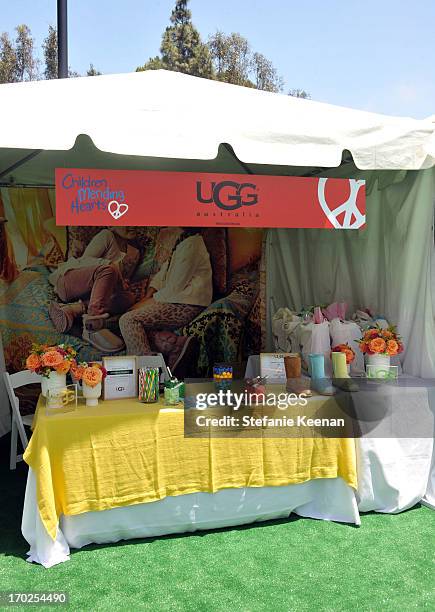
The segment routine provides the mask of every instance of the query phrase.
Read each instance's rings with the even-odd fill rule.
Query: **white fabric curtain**
[[[341,230],[275,229],[268,231],[266,250],[267,288],[267,316],[268,348],[272,348],[271,319],[277,308],[284,306],[298,310],[304,306],[347,300],[350,314],[357,308],[370,307],[377,315],[383,315],[391,322],[397,324],[405,345],[402,363],[404,372],[425,378],[435,377],[435,342],[434,309],[432,301],[432,285],[434,257],[433,224],[435,193],[435,170],[431,169],[422,171],[376,172],[352,172],[352,178],[365,178],[367,182],[367,222],[364,230]],[[325,176],[344,176],[343,170],[323,174]]]

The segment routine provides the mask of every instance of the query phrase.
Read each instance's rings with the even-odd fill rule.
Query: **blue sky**
[[[218,29],[228,32],[236,31],[247,37],[253,48],[270,58],[285,81],[286,88],[304,88],[317,100],[377,112],[421,118],[435,114],[435,0],[313,0],[306,2],[291,0],[190,0],[194,22],[204,39]],[[69,62],[72,68],[84,74],[91,61],[103,73],[129,72],[158,52],[161,35],[168,22],[175,0],[69,0]],[[24,22],[30,26],[39,49],[50,23],[56,25],[56,0],[1,0],[0,31],[12,31],[16,25]]]

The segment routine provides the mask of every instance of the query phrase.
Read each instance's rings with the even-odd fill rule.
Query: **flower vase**
[[[66,387],[66,374],[60,374],[55,371],[51,371],[49,377],[43,376],[41,382],[41,392],[43,397],[47,397],[48,391],[60,388]]]
[[[389,373],[390,365],[390,355],[384,354],[375,354],[371,355],[366,355],[366,365],[371,367],[368,368],[368,376],[372,378],[387,378]]]
[[[82,383],[81,378],[76,378],[72,372],[70,370],[71,379],[73,384],[76,384],[78,389],[81,389],[82,387]]]
[[[102,390],[101,382],[96,385],[92,387],[88,385],[83,382],[82,384],[83,396],[86,400],[86,406],[98,406],[98,401],[101,395],[101,388]]]

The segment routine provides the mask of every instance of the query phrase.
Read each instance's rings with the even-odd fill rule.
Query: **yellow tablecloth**
[[[184,438],[184,409],[165,408],[162,404],[146,405],[133,400],[100,401],[99,407],[80,407],[74,412],[52,416],[46,416],[42,397],[39,402],[35,428],[24,458],[37,476],[37,500],[41,519],[51,537],[55,540],[60,514],[72,515],[159,500],[167,496],[174,496],[198,492],[214,492],[227,488],[277,486],[299,483],[312,479],[341,477],[355,489],[357,484],[354,439],[298,438]]]

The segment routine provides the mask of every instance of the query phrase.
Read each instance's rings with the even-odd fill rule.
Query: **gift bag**
[[[300,317],[298,316],[287,308],[280,308],[273,317],[272,322],[272,329],[275,349],[276,351],[291,352],[298,352],[300,347],[293,348],[294,340],[294,333],[300,324]]]
[[[302,359],[302,363],[305,370],[309,371],[309,353],[323,354],[325,359],[325,373],[328,377],[332,375],[332,366],[330,354],[331,350],[329,326],[329,322],[325,320],[325,321],[319,324],[313,323],[301,324],[300,328],[299,341]]]

